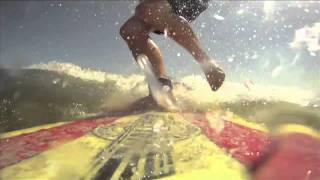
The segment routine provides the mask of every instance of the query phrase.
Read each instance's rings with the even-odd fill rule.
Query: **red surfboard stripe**
[[[320,178],[320,140],[316,138],[306,134],[298,133],[292,133],[288,134],[285,134],[273,137],[273,143],[268,147],[269,151],[262,160],[261,162],[258,162],[257,166],[252,172],[252,178],[255,180],[263,180],[267,179],[278,180],[319,180]]]
[[[0,169],[36,155],[60,144],[65,143],[80,137],[86,134],[93,129],[98,126],[102,124],[108,124],[113,122],[118,118],[114,117],[107,117],[98,119],[90,120],[80,120],[65,124],[55,127],[47,129],[42,129],[35,132],[29,133],[24,134],[8,138],[0,139]]]
[[[247,166],[250,167],[262,158],[262,155],[266,153],[266,148],[271,142],[271,141],[266,133],[258,130],[225,120],[221,120],[224,122],[224,127],[220,130],[212,126],[206,117],[205,113],[193,114],[193,122],[197,125],[202,128],[204,134],[212,141],[219,146],[229,151],[232,155],[234,157]]]

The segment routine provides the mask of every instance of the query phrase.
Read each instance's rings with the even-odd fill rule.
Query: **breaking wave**
[[[125,106],[144,96],[148,95],[148,89],[143,75],[139,74],[124,75],[108,73],[85,68],[69,63],[62,63],[53,61],[46,64],[42,63],[30,66],[14,72],[9,70],[2,69],[0,75],[3,86],[0,86],[0,119],[1,127],[0,131],[7,131],[29,127],[40,124],[57,122],[87,116],[119,107]],[[178,100],[179,104],[188,109],[208,111],[211,111],[218,107],[222,108],[253,119],[263,119],[258,112],[267,108],[273,111],[280,111],[273,108],[282,103],[281,107],[288,106],[293,107],[306,108],[314,110],[319,110],[319,100],[316,93],[310,90],[302,89],[295,87],[284,87],[273,85],[268,85],[256,84],[248,80],[244,83],[234,82],[226,82],[218,92],[212,92],[206,81],[202,75],[190,75],[182,78],[174,83],[174,93]]]
[[[299,104],[304,106],[314,99],[316,95],[312,90],[305,89],[301,89],[297,87],[288,87],[273,85],[266,85],[249,83],[227,82],[223,85],[220,91],[216,92],[212,92],[206,81],[202,75],[190,75],[184,77],[176,83],[176,87],[175,94],[182,99],[187,99],[192,103],[200,104],[205,103],[212,103],[233,102],[245,99],[248,100],[284,101]],[[116,92],[121,94],[125,93],[126,97],[132,97],[141,96],[147,94],[147,87],[144,81],[144,76],[140,74],[125,75],[108,73],[100,71],[85,68],[69,63],[60,63],[56,61],[52,61],[47,64],[42,63],[30,66],[26,69],[38,69],[58,72],[81,79],[85,81],[94,81],[106,84],[111,83],[115,83]]]

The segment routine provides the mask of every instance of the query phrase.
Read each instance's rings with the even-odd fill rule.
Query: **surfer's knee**
[[[148,28],[143,24],[144,23],[140,21],[135,17],[131,17],[126,23],[122,25],[119,32],[122,38],[126,41],[131,41],[140,37],[144,37],[148,36]]]
[[[127,22],[121,26],[119,33],[124,40],[126,40],[130,39],[130,38],[133,34],[133,33],[130,27],[130,23],[129,25],[127,20]]]

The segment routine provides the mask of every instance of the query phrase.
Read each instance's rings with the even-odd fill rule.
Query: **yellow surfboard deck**
[[[247,179],[247,175],[245,167],[212,142],[202,133],[200,128],[190,122],[185,120],[181,115],[172,113],[163,113],[154,112],[139,115],[127,116],[119,119],[111,125],[102,125],[86,135],[72,141],[56,147],[13,165],[3,168],[0,172],[0,178],[8,180],[25,179],[91,179],[156,179],[160,178],[171,179]]]

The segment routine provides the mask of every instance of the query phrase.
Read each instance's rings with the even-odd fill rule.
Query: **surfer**
[[[153,41],[150,37],[149,34],[153,32],[157,34],[165,34],[186,49],[195,59],[201,66],[207,80],[212,90],[215,91],[219,89],[225,78],[225,73],[219,66],[214,59],[209,56],[206,51],[202,48],[201,43],[190,26],[190,23],[196,19],[208,6],[208,0],[141,0],[135,10],[135,14],[124,23],[120,29],[120,34],[127,44],[133,55],[136,60],[139,55],[143,54],[147,56],[151,63],[154,73],[161,83],[166,83],[167,86],[172,81],[168,77],[164,65],[163,57],[158,46]]]

